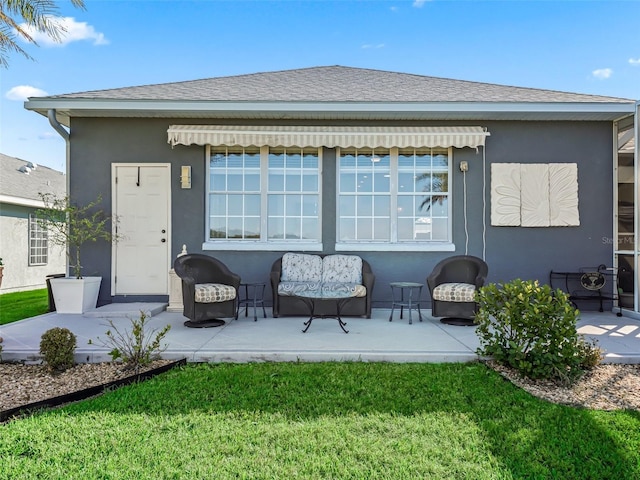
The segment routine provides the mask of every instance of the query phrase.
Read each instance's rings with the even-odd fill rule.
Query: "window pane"
[[[389,219],[380,218],[376,218],[374,221],[374,236],[375,240],[380,241],[388,241],[390,238],[390,223]]]
[[[299,173],[293,174],[287,174],[286,179],[286,192],[297,192],[301,191],[301,177]]]
[[[226,176],[220,171],[212,171],[212,174],[210,178],[211,188],[214,191],[226,191]]]
[[[302,238],[306,240],[314,239],[319,238],[319,223],[317,218],[302,218]]]
[[[227,234],[226,227],[226,217],[212,217],[210,221],[210,238],[214,239],[217,238],[226,238]]]
[[[260,176],[259,172],[255,173],[248,172],[245,175],[245,191],[260,191]]]
[[[298,195],[286,195],[285,200],[285,211],[287,217],[300,217],[302,212],[301,197]]]
[[[362,217],[366,216],[369,217],[373,215],[373,196],[357,196],[357,213],[358,217]]]
[[[243,191],[243,179],[242,174],[235,173],[231,174],[231,173],[227,175],[227,191]]]
[[[242,216],[244,211],[243,206],[243,195],[228,195],[228,214],[231,216]]]
[[[284,201],[285,195],[270,195],[268,203],[268,211],[269,215],[278,216],[284,216]]]
[[[433,227],[432,234],[432,239],[440,241],[448,240],[448,220],[445,218],[434,218],[432,222]]]
[[[276,172],[270,172],[268,177],[269,181],[269,186],[268,184],[269,191],[274,192],[282,192],[285,190],[284,183],[284,174],[281,172],[274,171]]]
[[[357,185],[357,193],[369,192],[373,192],[373,184],[371,174],[362,173],[358,173],[356,177]]]
[[[339,237],[340,241],[348,241],[356,239],[355,232],[355,218],[348,218],[350,219],[341,218],[339,225]]]
[[[356,177],[354,173],[341,173],[340,178],[340,193],[352,193],[356,192]]]
[[[244,195],[245,209],[245,215],[252,216],[260,216],[261,208],[260,195]]]
[[[432,219],[429,217],[416,217],[414,224],[414,240],[427,240],[431,239],[432,229]]]
[[[382,217],[380,216],[389,217],[390,215],[390,198],[387,196],[374,196],[374,215],[377,217]]]
[[[404,241],[409,241],[413,240],[413,235],[414,231],[413,224],[413,218],[400,218],[397,223],[398,227],[398,239]]]
[[[372,222],[370,218],[356,218],[357,230],[357,238],[361,240],[369,240],[373,239]]]
[[[243,238],[243,219],[236,217],[229,217],[227,222],[228,226],[228,238]]]
[[[305,172],[303,175],[302,182],[303,182],[302,187],[303,191],[308,192],[318,192],[318,176],[317,172],[310,174]]]
[[[316,217],[314,221],[317,221],[318,211],[318,199],[317,195],[304,195],[302,198],[303,202],[302,209],[303,207],[302,216],[312,216]]]
[[[414,176],[413,172],[407,173],[409,172],[399,172],[398,177],[398,188],[399,192],[414,192]]]
[[[268,221],[268,237],[271,239],[284,239],[284,218],[272,218],[270,217]]]
[[[210,215],[220,215],[222,216],[226,214],[226,195],[212,195],[210,198]]]
[[[287,218],[285,221],[285,239],[301,239],[301,218]]]
[[[260,239],[260,217],[255,218],[251,217],[245,219],[245,238],[256,239]]]
[[[356,196],[350,196],[342,195],[339,199],[339,204],[338,213],[340,217],[349,216],[355,216],[356,213],[355,208],[355,202]]]

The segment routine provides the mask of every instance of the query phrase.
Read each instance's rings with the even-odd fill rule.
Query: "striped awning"
[[[342,126],[252,126],[214,125],[171,125],[168,130],[168,142],[173,146],[180,144],[185,145],[243,146],[298,147],[322,147],[391,148],[454,147],[459,148],[468,147],[475,148],[485,145],[485,138],[491,134],[480,126],[414,127],[386,127],[382,126],[370,127]]]

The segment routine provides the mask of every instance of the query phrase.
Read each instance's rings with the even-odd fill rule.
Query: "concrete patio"
[[[2,356],[3,361],[40,362],[39,345],[41,335],[52,327],[66,327],[77,336],[76,361],[80,363],[110,361],[109,349],[101,345],[100,340],[109,328],[109,319],[121,331],[130,328],[130,318],[139,316],[141,310],[151,314],[150,328],[159,330],[169,323],[172,327],[164,341],[168,346],[162,357],[170,359],[185,359],[195,362],[335,361],[428,362],[466,362],[479,359],[475,352],[479,344],[474,327],[445,325],[429,315],[431,310],[423,310],[423,322],[418,321],[414,312],[412,325],[396,311],[393,322],[388,322],[390,309],[374,309],[371,319],[346,317],[348,334],[343,333],[334,319],[316,319],[307,333],[302,333],[304,317],[271,318],[269,308],[266,319],[261,316],[254,323],[252,310],[247,318],[242,310],[238,320],[231,320],[221,327],[205,329],[193,329],[182,326],[186,318],[180,313],[167,312],[164,304],[109,304],[86,314],[63,314],[51,313],[9,324],[0,327],[0,337],[4,338]],[[640,321],[608,312],[583,312],[578,324],[578,332],[598,340],[598,345],[605,350],[607,363],[640,363]]]

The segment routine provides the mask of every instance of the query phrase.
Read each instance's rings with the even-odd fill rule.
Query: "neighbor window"
[[[251,147],[211,147],[209,166],[209,221],[207,242],[257,243],[300,242],[320,242],[320,158],[318,149]]]
[[[339,192],[337,213],[338,219],[338,243],[379,243],[394,244],[436,242],[450,242],[450,218],[449,197],[450,153],[448,149],[394,149],[389,150],[367,149],[340,149],[338,170]]]
[[[47,231],[39,221],[35,214],[29,214],[29,255],[28,264],[31,266],[35,266],[46,265],[48,262],[48,236]]]

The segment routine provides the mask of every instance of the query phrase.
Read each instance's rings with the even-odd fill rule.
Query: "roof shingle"
[[[491,84],[377,70],[339,66],[322,66],[307,68],[231,76],[180,82],[91,91],[53,96],[47,98],[118,100],[230,101],[235,102],[477,102],[556,103],[587,102],[628,103],[629,99]]]

